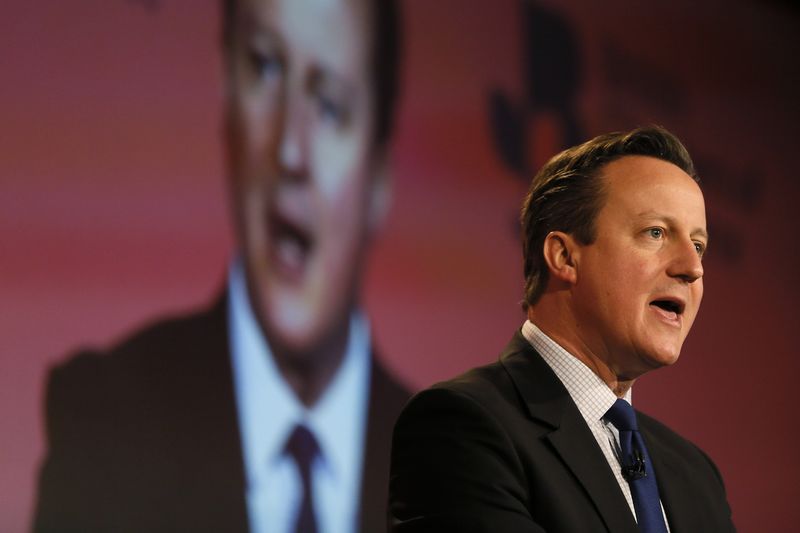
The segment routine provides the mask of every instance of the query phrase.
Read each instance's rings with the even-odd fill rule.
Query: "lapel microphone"
[[[645,462],[641,451],[635,448],[632,455],[633,463],[622,464],[622,473],[624,478],[629,482],[643,478],[647,476]]]

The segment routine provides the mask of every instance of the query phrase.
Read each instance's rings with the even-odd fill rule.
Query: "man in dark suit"
[[[675,137],[659,127],[601,136],[553,157],[534,177],[521,216],[525,283],[524,307],[528,318],[497,361],[415,395],[400,417],[394,431],[390,480],[390,523],[393,531],[545,532],[730,531],[734,529],[720,474],[710,459],[698,448],[652,418],[631,409],[631,387],[637,377],[650,370],[675,363],[702,299],[702,257],[708,241],[703,198],[689,154]]]
[[[226,106],[225,125],[231,194],[239,251],[231,263],[226,288],[209,311],[156,322],[105,353],[86,351],[51,371],[47,392],[48,454],[42,468],[34,529],[38,531],[379,531],[384,529],[391,426],[409,394],[375,359],[367,322],[358,305],[360,280],[368,245],[387,209],[389,193],[387,155],[397,83],[398,35],[395,3],[369,0],[227,0],[223,5]]]

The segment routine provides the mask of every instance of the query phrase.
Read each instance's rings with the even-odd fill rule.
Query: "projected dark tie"
[[[296,463],[301,475],[303,491],[301,503],[295,529],[295,533],[317,533],[317,526],[314,513],[313,493],[311,475],[311,465],[319,450],[318,443],[309,429],[302,425],[297,425],[286,444],[286,452],[292,456]]]
[[[628,402],[622,399],[618,399],[605,415],[604,419],[612,423],[619,430],[620,444],[620,461],[622,465],[622,472],[630,487],[636,512],[639,531],[645,533],[667,533],[660,504],[660,498],[656,481],[655,472],[638,428],[634,410]]]

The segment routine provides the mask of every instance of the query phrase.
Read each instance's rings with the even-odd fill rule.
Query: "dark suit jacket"
[[[83,353],[51,371],[47,388],[46,413],[48,453],[41,471],[34,530],[38,532],[62,531],[99,532],[246,532],[248,528],[245,494],[245,478],[229,355],[225,297],[208,312],[155,324],[105,354]],[[360,514],[361,531],[385,531],[390,440],[393,422],[409,395],[373,358]]]
[[[538,532],[594,532],[637,533],[635,520],[601,450],[563,384],[518,331],[497,363],[473,370],[453,380],[439,384],[415,396],[401,414],[394,431],[390,481],[390,521],[395,532],[443,531],[509,533]],[[655,467],[661,497],[672,533],[734,531],[722,481],[717,468],[701,450],[649,416],[637,412],[638,422]]]

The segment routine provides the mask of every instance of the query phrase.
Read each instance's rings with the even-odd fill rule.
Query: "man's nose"
[[[676,247],[674,255],[668,269],[668,274],[673,277],[679,278],[689,283],[691,283],[701,278],[704,273],[701,257],[696,248],[696,244],[690,240],[687,242],[681,242]]]
[[[289,91],[283,103],[282,117],[279,136],[278,159],[282,172],[286,178],[302,179],[307,175],[308,149],[308,110],[302,94],[297,91]]]

